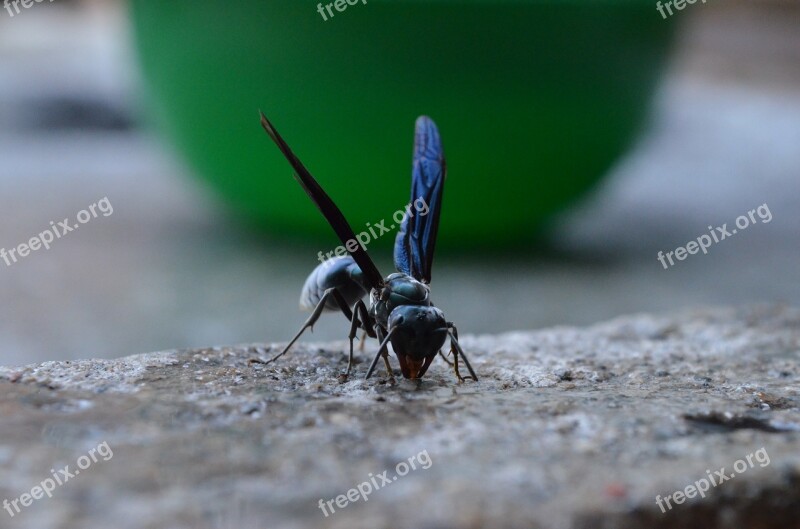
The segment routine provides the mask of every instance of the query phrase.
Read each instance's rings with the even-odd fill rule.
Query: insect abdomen
[[[300,301],[300,307],[304,310],[313,310],[319,302],[326,290],[335,287],[344,298],[350,308],[359,300],[367,294],[367,289],[361,284],[361,270],[350,256],[344,257],[334,257],[326,260],[316,267],[307,278],[301,292]],[[338,306],[334,298],[329,298],[325,306],[325,311],[338,310]]]

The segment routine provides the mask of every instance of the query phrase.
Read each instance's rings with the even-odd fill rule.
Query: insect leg
[[[360,327],[368,330],[373,322],[363,301],[362,300],[358,300],[353,307],[350,330],[349,335],[348,335],[350,344],[348,365],[346,373],[342,376],[346,379],[350,374],[353,361],[353,342]]]
[[[447,327],[452,330],[449,332],[451,341],[451,351],[454,356],[454,369],[457,379],[462,383],[465,379],[461,377],[458,368],[458,356],[461,355],[472,379],[478,382],[478,378],[471,366],[458,341],[458,332],[456,327],[452,322],[448,322]]]
[[[352,320],[353,315],[346,301],[340,292],[334,288],[332,294],[340,309],[345,316],[348,320],[348,321]]]
[[[394,382],[394,377],[392,368],[389,360],[388,347],[383,350],[383,358],[387,373],[390,379]],[[376,323],[375,329],[377,335],[382,337],[383,331]],[[383,341],[382,339],[379,341]]]
[[[340,295],[337,296],[338,293],[335,288],[328,288],[323,294],[319,302],[312,313],[294,337],[288,344],[281,353],[265,361],[258,359],[251,359],[249,363],[257,363],[266,365],[273,362],[285,354],[300,337],[307,328],[312,328],[319,318],[324,310],[328,298],[332,296],[339,301]],[[351,314],[350,309],[345,305],[339,308],[347,309],[345,315]]]
[[[438,355],[439,354],[444,361],[450,366],[454,366],[453,362],[451,362],[442,352],[440,348]]]
[[[379,349],[372,362],[366,375],[365,379],[369,379],[371,376],[377,364],[378,360],[385,352],[387,346],[392,335],[395,330],[391,330],[385,337],[381,342]],[[389,370],[389,375],[393,378],[393,374],[391,370],[390,366],[386,365]],[[385,361],[386,361],[388,365],[388,359],[384,356]],[[379,332],[379,335],[382,335],[382,332]]]

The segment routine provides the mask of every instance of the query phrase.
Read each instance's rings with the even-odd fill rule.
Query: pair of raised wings
[[[429,117],[421,116],[416,121],[411,190],[411,202],[417,211],[404,217],[395,242],[394,259],[397,270],[429,284],[440,216],[446,167],[440,136],[435,124]],[[261,112],[261,124],[294,169],[296,178],[306,192],[322,213],[345,247],[348,241],[356,239],[354,232],[339,209],[289,147],[265,115]],[[383,277],[363,246],[359,245],[355,251],[349,252],[356,263],[362,270],[365,281],[370,289],[379,288],[383,282]],[[420,201],[424,201],[425,209],[415,205]],[[419,210],[426,211],[424,215]]]

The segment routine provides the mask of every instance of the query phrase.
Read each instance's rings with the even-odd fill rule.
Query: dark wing
[[[294,169],[296,178],[306,192],[322,213],[337,235],[343,245],[347,248],[347,241],[356,240],[356,236],[343,215],[335,204],[291,150],[284,140],[263,113],[260,113],[262,126],[284,155]],[[362,246],[359,244],[355,252],[349,252],[363,273],[366,284],[370,288],[377,288],[382,284],[383,279],[376,266]]]
[[[403,220],[395,242],[394,259],[397,270],[426,283],[430,283],[432,266],[438,229],[446,170],[446,165],[439,133],[435,124],[428,116],[421,116],[416,120],[414,153],[412,171],[411,200],[412,207]],[[427,211],[425,215],[420,214],[420,210]],[[419,201],[424,202],[425,208]]]

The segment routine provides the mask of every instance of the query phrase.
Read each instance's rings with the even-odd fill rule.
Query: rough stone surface
[[[75,471],[78,458],[105,441],[114,452],[109,461],[100,460],[12,518],[0,509],[0,528],[265,528],[269,527],[472,528],[781,528],[800,527],[800,309],[763,306],[732,309],[700,309],[667,316],[634,315],[586,328],[565,328],[461,338],[482,381],[457,384],[447,365],[439,359],[421,384],[401,380],[392,386],[383,375],[364,382],[363,372],[377,345],[369,341],[352,380],[342,385],[336,378],[345,365],[344,343],[300,345],[275,366],[249,365],[249,359],[268,356],[278,346],[254,345],[144,354],[115,360],[56,362],[0,370],[0,499],[15,499],[67,464]],[[699,497],[692,498],[663,514],[654,501],[724,468],[731,475],[735,463],[763,447],[770,464],[756,464]],[[414,470],[344,508],[335,507],[335,498],[386,470],[391,479],[399,463],[425,450],[430,458],[426,470],[424,455]],[[336,512],[326,518],[318,507],[319,499],[332,500]]]

